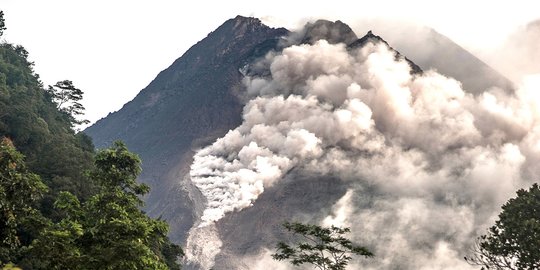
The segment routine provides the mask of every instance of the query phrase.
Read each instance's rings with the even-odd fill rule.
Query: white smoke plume
[[[519,188],[528,186],[540,176],[540,80],[533,75],[513,94],[494,88],[476,96],[464,92],[459,82],[429,70],[420,75],[411,75],[408,64],[382,43],[367,43],[363,48],[349,49],[343,44],[332,45],[322,39],[313,45],[295,45],[270,55],[262,62],[271,72],[271,77],[245,77],[247,92],[254,98],[244,107],[243,124],[196,154],[190,172],[192,180],[209,202],[201,219],[203,228],[233,211],[239,211],[253,204],[266,187],[277,184],[292,169],[325,175],[336,175],[350,184],[350,189],[334,207],[335,213],[322,221],[323,225],[332,222],[352,227],[353,239],[368,246],[377,256],[373,259],[354,262],[371,269],[470,269],[462,259],[474,239],[492,224],[502,204]]]

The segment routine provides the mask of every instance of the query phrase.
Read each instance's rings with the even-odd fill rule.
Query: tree
[[[84,109],[80,103],[83,93],[69,81],[61,81],[45,90],[27,57],[28,53],[22,46],[0,42],[0,138],[7,137],[11,139],[0,140],[0,269],[51,269],[121,269],[120,263],[127,265],[124,269],[180,269],[177,262],[181,249],[166,238],[168,228],[165,222],[148,218],[140,209],[142,202],[139,197],[148,192],[148,187],[138,184],[135,179],[140,170],[140,160],[122,147],[101,151],[99,157],[101,161],[94,164],[95,150],[90,138],[83,133],[75,133],[73,127],[80,122],[76,117],[81,115]],[[5,29],[3,16],[0,12],[0,32]],[[105,247],[100,253],[100,245]]]
[[[5,22],[4,15],[3,11],[0,10],[0,37],[3,35],[3,31],[7,29],[5,26]]]
[[[61,111],[65,113],[68,117],[69,122],[74,125],[86,124],[90,122],[87,120],[78,120],[77,117],[84,114],[85,107],[78,101],[81,101],[83,97],[84,92],[80,89],[75,87],[72,81],[68,80],[58,81],[53,87],[49,85],[48,92],[52,98],[53,101],[57,104],[57,108]]]
[[[143,206],[143,202],[139,197],[149,192],[149,187],[144,184],[139,184],[136,179],[141,170],[140,165],[140,159],[134,154],[128,151],[125,145],[120,142],[116,142],[113,147],[99,152],[95,158],[96,169],[92,176],[100,185],[101,191],[87,202],[84,208],[87,215],[84,224],[88,233],[83,236],[85,252],[95,259],[87,264],[89,269],[169,269],[159,251],[162,245],[168,241],[167,236],[168,227],[165,222],[149,218],[139,208]]]
[[[41,231],[39,236],[34,240],[28,250],[29,256],[23,264],[26,268],[37,269],[81,269],[83,258],[80,246],[80,240],[84,232],[80,219],[83,218],[81,206],[77,197],[68,192],[61,192],[58,197],[54,205],[64,215],[63,219],[56,223],[49,220],[47,226]]]
[[[22,269],[17,267],[10,263],[10,264],[5,265],[2,269],[3,270],[22,270]]]
[[[18,152],[10,140],[3,137],[0,141],[0,266],[8,262],[13,262],[19,254],[20,249],[24,244],[22,240],[26,232],[30,231],[34,221],[39,218],[40,214],[35,207],[35,203],[47,189],[38,176],[32,173],[27,170],[23,160],[23,155]]]
[[[495,223],[489,230],[487,234],[479,237],[472,251],[473,255],[464,259],[471,264],[482,266],[482,269],[514,269],[527,270],[540,269],[540,188],[538,184],[535,184],[527,190],[521,189],[517,191],[517,197],[511,199],[502,206],[502,211],[499,215],[499,219]]]
[[[350,232],[350,228],[341,228],[333,226],[326,228],[315,225],[285,222],[283,226],[297,238],[294,244],[290,245],[280,241],[277,246],[277,252],[272,255],[273,259],[280,261],[283,260],[290,260],[291,264],[298,266],[305,263],[312,264],[317,268],[323,270],[343,270],[352,258],[351,255],[358,255],[366,257],[372,257],[373,253],[366,248],[353,243],[342,235]]]
[[[99,189],[98,193],[82,203],[74,196],[68,192],[61,192],[55,206],[64,217],[58,222],[50,225],[32,244],[31,253],[35,259],[32,263],[33,267],[41,269],[150,269],[181,269],[176,260],[183,254],[181,249],[167,239],[168,225],[163,221],[149,218],[140,208],[144,205],[140,197],[149,192],[149,187],[136,181],[137,177],[141,170],[140,165],[140,159],[134,154],[128,151],[125,145],[117,141],[112,148],[99,151],[95,158],[95,169],[91,174],[91,178],[97,182]]]

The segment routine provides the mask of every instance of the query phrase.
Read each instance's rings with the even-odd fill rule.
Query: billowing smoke
[[[320,221],[325,224],[352,226],[353,239],[368,246],[377,256],[373,259],[356,262],[370,269],[469,269],[463,258],[475,237],[480,234],[493,222],[502,204],[519,188],[527,186],[539,177],[540,166],[540,78],[532,77],[514,93],[494,88],[476,96],[466,93],[459,82],[431,71],[411,76],[410,66],[383,43],[369,42],[360,48],[348,48],[343,44],[333,44],[321,39],[312,45],[293,45],[278,53],[269,54],[257,67],[270,69],[270,76],[246,76],[244,81],[251,99],[245,106],[241,125],[195,155],[190,174],[192,180],[208,201],[200,227],[210,226],[228,213],[250,207],[269,185],[277,185],[290,170],[336,176],[348,183],[349,191],[333,206],[334,214]],[[196,236],[190,235],[190,241],[195,241]],[[261,258],[268,260],[267,252]]]

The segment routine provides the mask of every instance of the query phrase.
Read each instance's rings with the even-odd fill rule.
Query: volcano
[[[209,204],[214,203],[208,194],[215,191],[202,188],[205,179],[218,174],[214,171],[198,174],[193,173],[199,151],[234,133],[234,129],[241,128],[249,118],[246,114],[254,105],[252,101],[274,95],[274,90],[284,88],[276,78],[282,75],[293,81],[300,71],[287,68],[287,73],[278,73],[280,67],[275,59],[286,61],[282,54],[317,50],[336,50],[344,55],[352,55],[363,61],[397,62],[392,68],[405,70],[406,80],[413,80],[434,68],[443,74],[457,79],[449,79],[452,89],[461,87],[460,80],[468,94],[457,94],[455,99],[477,95],[492,86],[508,89],[512,87],[509,81],[450,40],[438,35],[434,42],[453,47],[445,57],[457,55],[466,68],[458,72],[445,66],[445,60],[415,62],[414,58],[400,54],[400,47],[393,48],[381,37],[369,32],[360,39],[345,22],[321,20],[307,24],[303,30],[293,33],[283,28],[270,28],[257,19],[239,16],[227,21],[191,48],[160,74],[131,101],[120,110],[110,114],[84,131],[92,137],[97,148],[106,147],[116,140],[122,140],[143,160],[143,172],[139,180],[152,188],[146,200],[145,210],[152,216],[162,218],[170,224],[172,240],[185,246],[190,232],[206,216]],[[253,269],[253,260],[274,246],[277,240],[284,238],[280,225],[285,220],[322,221],[332,214],[341,202],[352,196],[349,190],[364,190],[363,195],[352,198],[367,211],[371,205],[383,202],[373,198],[384,195],[386,191],[365,179],[361,187],[328,168],[328,173],[316,173],[308,168],[310,164],[294,161],[295,155],[304,149],[297,149],[287,165],[269,164],[284,169],[276,181],[264,185],[264,191],[258,192],[256,197],[245,201],[246,206],[239,207],[240,203],[230,205],[231,209],[215,220],[215,230],[220,239],[219,252],[213,255],[210,262],[190,261],[187,269]],[[354,91],[360,100],[363,90],[375,89],[386,83],[370,78],[368,83],[349,88],[342,98],[337,92],[328,94],[321,88],[318,98],[310,100],[305,88],[291,85],[291,92],[275,99],[282,102],[293,102],[296,95],[305,95],[307,101],[322,105],[322,113],[335,114],[346,119],[346,112],[336,113],[350,104],[347,96]],[[374,150],[355,148],[360,143],[348,137],[334,141],[331,147],[322,143],[321,152],[305,154],[302,158],[320,161],[324,158],[331,159],[331,154],[343,155],[331,149],[356,149],[343,153],[360,156],[377,155]],[[388,137],[366,138],[365,144],[401,136],[395,122],[389,122],[371,106],[374,124],[365,129],[377,129]],[[421,149],[419,138],[407,137],[397,143],[405,149]],[[342,79],[339,72],[321,67],[329,86],[334,88],[333,77]],[[294,135],[304,144],[312,135],[295,131],[300,128],[296,127],[285,136]],[[239,159],[240,154],[213,154],[227,161]],[[443,150],[453,151],[470,142],[457,141]],[[414,269],[415,264],[400,256],[390,263],[403,260],[402,266]],[[445,166],[430,161],[429,170],[436,171]],[[258,90],[256,97],[246,92],[246,88]],[[359,117],[372,117],[360,110]],[[375,65],[364,73],[376,72]],[[266,88],[255,88],[259,82]],[[404,152],[414,156],[414,150]],[[439,154],[425,150],[435,157]],[[383,50],[380,54],[369,53]],[[247,83],[246,78],[255,78]],[[440,124],[434,120],[432,126]],[[223,193],[228,192],[224,186]]]

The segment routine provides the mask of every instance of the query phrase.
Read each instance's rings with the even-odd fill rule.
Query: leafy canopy
[[[0,38],[3,34],[3,31],[6,30],[5,23],[4,15],[3,11],[0,10]]]
[[[358,255],[366,257],[372,257],[373,253],[366,248],[353,243],[348,239],[343,236],[351,230],[348,228],[341,228],[333,226],[326,228],[319,226],[294,222],[294,223],[285,222],[283,226],[297,238],[292,245],[280,241],[277,246],[277,252],[271,256],[276,260],[289,260],[291,264],[298,266],[306,263],[311,264],[317,268],[323,270],[344,270],[352,258],[351,255]]]
[[[67,192],[61,192],[54,206],[65,216],[57,224],[51,224],[34,242],[30,249],[34,258],[39,258],[33,265],[40,269],[155,269],[177,269],[181,268],[175,260],[182,254],[182,250],[177,246],[169,242],[167,236],[168,226],[164,221],[151,219],[138,208],[144,204],[139,197],[150,191],[147,185],[137,183],[136,178],[140,171],[140,159],[134,154],[128,151],[125,145],[120,142],[116,142],[113,147],[98,152],[95,159],[95,169],[91,174],[92,179],[97,182],[100,189],[98,193],[82,204],[76,197]]]
[[[177,260],[183,251],[166,238],[168,228],[165,222],[148,218],[140,209],[142,202],[139,197],[148,192],[148,187],[137,183],[135,179],[140,171],[140,160],[121,144],[96,154],[91,139],[82,132],[76,133],[74,127],[85,120],[78,120],[84,109],[80,103],[82,92],[69,81],[62,81],[46,89],[33,69],[33,63],[28,61],[28,53],[22,46],[0,41],[0,138],[10,138],[1,140],[0,149],[0,269],[93,269],[180,269]],[[3,14],[0,10],[0,37],[5,29]]]
[[[473,251],[473,256],[464,258],[471,264],[482,266],[482,269],[514,269],[527,270],[540,269],[540,188],[538,184],[535,184],[527,190],[521,189],[517,191],[517,197],[511,199],[502,206],[502,211],[494,226],[491,227],[486,235],[479,237]]]
[[[77,133],[73,130],[73,125],[67,113],[59,110],[33,70],[32,65],[25,56],[27,53],[22,46],[5,43],[0,43],[0,137],[10,138],[16,147],[25,157],[25,162],[28,170],[40,176],[41,180],[49,187],[50,191],[44,195],[40,209],[47,218],[54,215],[53,203],[57,194],[61,191],[68,191],[74,194],[82,200],[86,199],[95,191],[85,172],[93,167],[94,147],[90,138],[81,132]]]
[[[74,125],[86,124],[90,121],[84,119],[82,120],[77,119],[78,116],[84,115],[85,108],[80,102],[83,98],[84,92],[80,89],[74,86],[73,82],[69,80],[58,81],[54,86],[49,86],[47,91],[51,96],[53,101],[57,104],[57,108],[68,116],[68,120]]]
[[[23,161],[23,155],[17,151],[10,140],[3,137],[0,141],[0,266],[5,263],[14,261],[19,253],[21,246],[24,244],[22,240],[25,228],[31,227],[33,221],[41,216],[35,207],[36,202],[47,189],[38,176],[28,171]]]

